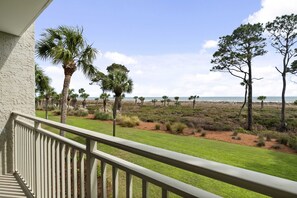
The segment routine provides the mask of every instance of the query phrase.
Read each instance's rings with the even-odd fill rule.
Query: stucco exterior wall
[[[34,105],[35,82],[34,61],[34,47],[35,43],[34,38],[34,24],[20,37],[0,32],[0,174],[4,174],[7,172],[11,172],[13,168],[13,139],[11,122],[11,112],[14,110],[33,115],[35,114]]]

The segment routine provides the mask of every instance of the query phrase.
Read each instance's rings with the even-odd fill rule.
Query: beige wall
[[[0,32],[0,175],[12,171],[13,161],[12,129],[11,124],[10,115],[13,110],[29,114],[34,115],[34,91],[35,87],[34,56],[34,47],[35,43],[34,38],[34,25],[33,25],[20,37]]]

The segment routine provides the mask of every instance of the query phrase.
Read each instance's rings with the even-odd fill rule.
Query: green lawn
[[[168,134],[130,128],[124,128],[117,126],[117,136],[126,139],[166,149],[182,153],[239,167],[264,173],[292,180],[297,181],[297,155],[293,154],[289,154],[252,147],[244,146],[206,139]],[[123,151],[104,145],[99,145],[100,149],[106,152],[143,166],[161,173],[175,178],[224,197],[259,197],[259,194],[254,193],[240,188],[211,179],[176,168]],[[89,119],[68,116],[67,120],[67,124],[91,130],[110,135],[112,131],[112,126],[111,124]],[[137,181],[133,183],[136,193],[140,193],[140,184]],[[67,133],[68,137],[83,143],[83,139]],[[152,188],[152,197],[157,197],[159,192],[158,188]],[[59,122],[59,117],[50,115],[49,119]],[[40,117],[44,117],[44,112],[38,111],[35,114]],[[45,129],[52,130],[50,127],[44,126]],[[124,177],[121,178],[120,182],[124,182]],[[120,192],[124,190],[123,187]],[[139,197],[137,194],[134,196]]]

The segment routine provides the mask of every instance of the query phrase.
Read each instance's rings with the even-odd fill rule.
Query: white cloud
[[[244,20],[244,22],[255,23],[259,22],[264,23],[274,20],[276,16],[280,16],[286,14],[288,14],[297,13],[297,1],[295,0],[262,0],[261,3],[261,9],[258,11],[248,16],[248,18]]]
[[[135,96],[133,95],[148,97],[167,95],[172,97],[177,96],[189,96],[194,94],[201,96],[243,96],[244,90],[240,84],[241,80],[234,77],[227,73],[217,72],[210,72],[211,67],[213,66],[210,62],[212,55],[206,51],[194,53],[157,55],[149,56],[131,56],[123,55],[128,59],[135,60],[134,64],[130,65],[126,65],[130,71],[129,75],[134,82],[134,86],[133,93],[126,96]],[[282,87],[281,75],[276,71],[275,66],[281,66],[281,57],[272,51],[264,56],[256,58],[253,62],[253,76],[256,78],[264,78],[261,80],[254,80],[253,92],[254,96],[262,95],[271,96],[280,96]],[[86,79],[81,71],[76,71],[73,75],[70,86],[76,90],[83,87],[91,96],[96,97],[101,93],[99,86],[95,85],[89,85],[90,80]],[[52,85],[59,93],[62,89],[64,76],[63,70],[61,66],[43,66],[44,70],[52,79]],[[293,78],[288,75],[287,88],[287,96],[292,96],[297,95],[297,85],[292,82]],[[105,71],[106,66],[112,63],[110,59],[103,56],[95,61],[101,71]]]
[[[205,41],[205,43],[203,45],[203,49],[207,49],[216,48],[218,44],[218,41],[216,40],[209,40]]]
[[[115,63],[126,65],[132,64],[136,64],[137,62],[136,60],[130,57],[125,55],[118,52],[107,52],[103,54],[103,57],[109,60],[110,60]]]

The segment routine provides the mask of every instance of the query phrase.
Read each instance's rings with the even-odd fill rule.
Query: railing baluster
[[[41,160],[40,156],[41,152],[40,150],[41,146],[40,147],[41,139],[41,134],[36,130],[41,127],[40,123],[36,122],[35,123],[35,155],[34,160],[35,158],[35,193],[36,197],[41,197],[41,168],[40,170],[41,164]]]
[[[90,154],[93,152],[97,150],[97,142],[89,139],[88,138],[86,144],[87,162],[87,197],[90,198],[96,198],[97,196],[97,174],[97,160]]]
[[[59,177],[56,174],[56,168],[55,164],[56,160],[55,156],[56,152],[55,148],[56,144],[55,144],[56,142],[53,138],[52,140],[51,151],[52,149],[51,155],[52,159],[51,157],[52,169],[52,193],[53,197],[56,197],[56,177]]]
[[[132,186],[133,182],[133,178],[131,174],[127,172],[126,173],[126,198],[132,198],[133,191],[131,190],[133,190]]]
[[[28,187],[28,162],[29,161],[28,158],[28,147],[27,134],[28,130],[26,127],[24,130],[23,136],[24,134],[23,138],[24,144],[24,169],[25,167],[24,178],[25,183]]]
[[[41,135],[41,139],[40,144],[41,142],[40,149],[40,159],[41,163],[40,167],[41,167],[40,173],[41,177],[41,197],[44,197],[44,135]]]
[[[107,190],[106,181],[107,177],[106,179],[107,166],[105,162],[101,160],[101,176],[102,192],[102,196],[103,198],[107,198]]]
[[[72,157],[73,166],[72,164],[73,170],[73,197],[76,198],[77,198],[77,152],[74,148],[73,150]]]
[[[65,147],[66,147],[64,143],[61,143],[61,197],[64,198],[65,198]]]
[[[33,192],[34,192],[33,187],[33,182],[34,178],[33,173],[33,152],[34,154],[33,145],[33,138],[32,140],[33,134],[33,132],[30,128],[29,135],[29,148],[30,152],[29,153],[30,157],[29,161],[30,161],[29,171],[30,177],[30,187],[32,191]]]
[[[168,191],[166,189],[162,188],[162,198],[167,198],[168,196]]]
[[[44,194],[43,194],[45,198],[49,197],[48,196],[48,168],[47,164],[48,166],[47,158],[48,160],[47,156],[48,152],[47,154],[47,138],[48,140],[47,136],[44,136],[43,143],[43,157],[44,163],[43,161],[44,171],[44,181],[43,179],[44,185]]]
[[[67,197],[71,197],[71,148],[69,145],[67,148],[67,158],[66,156],[67,160]]]
[[[56,141],[56,171],[57,169],[56,174],[56,185],[57,183],[56,192],[56,197],[59,198],[61,197],[61,173],[60,169],[61,171],[60,163],[61,159],[60,161],[60,144],[62,144],[58,141]]]
[[[147,181],[143,179],[142,182],[142,198],[147,198],[148,196],[148,182]]]
[[[112,184],[113,194],[113,198],[117,198],[118,196],[118,168],[114,166],[112,168]]]
[[[16,171],[17,169],[17,132],[16,128],[17,126],[15,121],[16,117],[17,116],[13,116],[12,122],[12,126],[13,140],[13,154],[14,158],[13,163],[13,171]]]
[[[48,144],[47,142],[48,149],[47,147],[48,155],[47,153],[48,157],[48,161],[47,159],[48,165],[48,176],[47,174],[48,180],[48,197],[51,198],[52,196],[52,178],[51,173],[52,175],[51,159],[51,139],[52,138],[48,137]]]
[[[31,129],[27,129],[26,132],[26,137],[27,147],[26,145],[27,149],[26,147],[27,153],[27,160],[26,158],[27,163],[27,167],[26,172],[27,170],[27,176],[26,181],[28,186],[30,187],[31,185],[30,169],[31,166],[30,165],[30,154],[31,152],[29,148],[30,148],[29,135],[29,130]]]
[[[84,169],[84,153],[80,151],[80,198],[84,198],[85,196],[85,185],[84,174],[85,176]]]
[[[21,161],[20,167],[20,171],[21,177],[24,177],[23,172],[24,174],[24,159],[23,161],[24,155],[24,148],[23,150],[24,146],[23,135],[24,129],[23,131],[24,127],[22,127],[20,135],[21,145],[21,149],[22,147],[20,154],[21,152],[21,159],[20,163]]]

